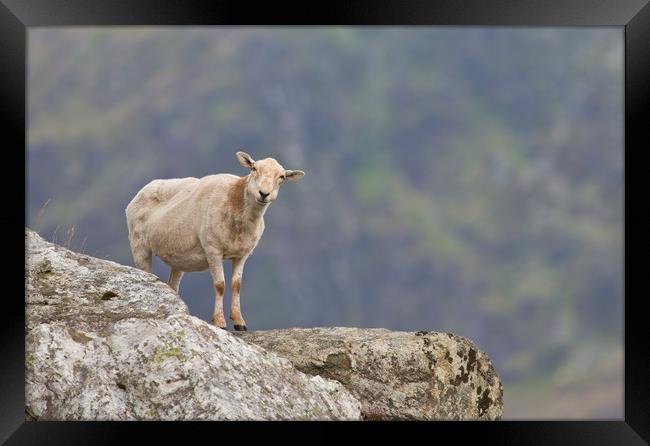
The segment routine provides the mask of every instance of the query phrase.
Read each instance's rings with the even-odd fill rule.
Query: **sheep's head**
[[[256,161],[247,153],[239,151],[236,154],[241,165],[246,168],[250,169],[247,191],[254,199],[257,204],[261,206],[266,206],[277,198],[278,193],[280,186],[285,180],[294,181],[298,181],[303,177],[305,173],[299,170],[285,170],[274,158],[268,158]]]

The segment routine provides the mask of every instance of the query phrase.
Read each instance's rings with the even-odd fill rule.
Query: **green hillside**
[[[233,154],[241,148],[255,157],[275,156],[285,167],[308,173],[300,183],[283,185],[278,201],[266,213],[266,232],[246,267],[241,306],[251,329],[329,325],[451,331],[473,340],[489,354],[503,380],[506,418],[622,417],[623,71],[623,31],[613,28],[251,28],[109,28],[30,29],[28,45],[28,225],[47,238],[102,258],[132,265],[123,210],[138,190],[150,180],[227,172],[244,175]],[[214,299],[208,272],[187,274],[180,289],[193,314],[210,321]],[[158,261],[154,271],[166,279],[169,270]]]

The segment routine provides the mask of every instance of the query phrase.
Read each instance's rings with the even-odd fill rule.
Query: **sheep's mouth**
[[[258,199],[256,199],[256,201],[258,204],[265,205],[270,203],[271,202],[263,201],[262,201]]]

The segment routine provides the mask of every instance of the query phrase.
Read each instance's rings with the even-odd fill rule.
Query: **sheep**
[[[298,181],[306,174],[300,170],[285,170],[273,157],[256,161],[247,153],[238,150],[236,157],[242,166],[250,170],[249,175],[241,177],[225,173],[206,176],[202,178],[156,179],[144,186],[126,207],[126,214],[129,242],[136,267],[152,273],[152,256],[156,255],[171,268],[167,284],[178,293],[181,280],[184,272],[210,270],[215,290],[215,305],[212,322],[219,328],[227,329],[223,311],[224,279],[223,260],[232,259],[232,296],[230,317],[237,332],[247,330],[246,323],[241,313],[240,294],[244,265],[259,241],[265,228],[263,217],[269,206],[277,197],[280,186],[284,180]]]

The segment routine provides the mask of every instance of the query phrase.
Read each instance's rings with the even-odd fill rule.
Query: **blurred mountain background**
[[[278,200],[267,210],[265,235],[246,265],[241,305],[250,329],[329,325],[448,331],[470,338],[488,353],[504,382],[504,419],[622,419],[623,407],[623,28],[380,28],[276,28],[228,27],[168,28],[100,28],[31,28],[28,37],[28,85],[27,224],[47,239],[94,256],[132,265],[124,211],[131,198],[150,180],[222,173],[247,174],[235,159],[235,150],[245,150],[255,158],[276,157],[285,168],[305,170],[302,182],[283,184]],[[193,314],[210,322],[214,300],[209,272],[186,274],[180,292]],[[156,258],[155,272],[166,281],[169,269]],[[224,306],[230,305],[229,286]]]

